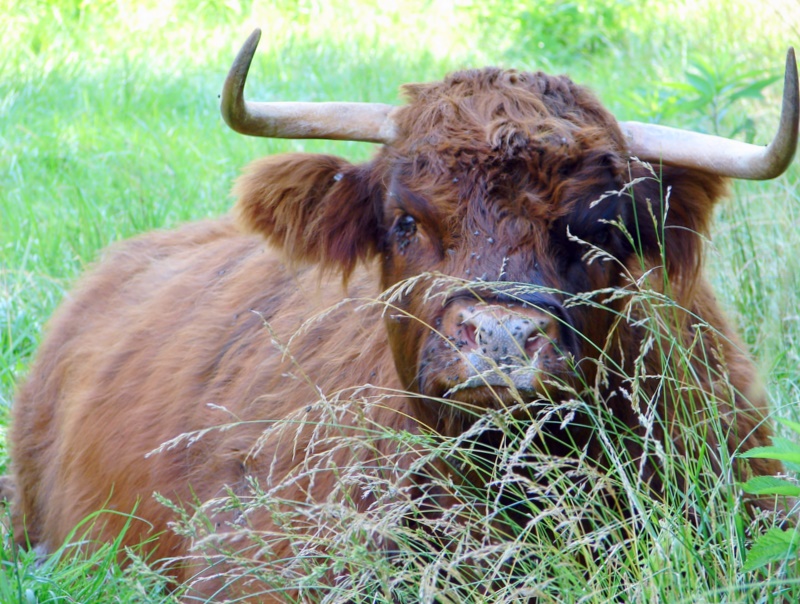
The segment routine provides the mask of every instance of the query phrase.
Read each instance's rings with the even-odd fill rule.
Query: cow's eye
[[[417,224],[415,219],[411,216],[407,214],[402,214],[397,219],[393,228],[396,238],[396,244],[400,254],[404,254],[406,249],[413,240],[417,230]]]
[[[601,229],[595,232],[591,238],[593,243],[598,246],[602,247],[609,243],[611,236],[611,232],[607,229]]]
[[[410,214],[402,214],[397,220],[395,224],[395,230],[399,237],[408,238],[416,233],[417,228],[416,221]]]

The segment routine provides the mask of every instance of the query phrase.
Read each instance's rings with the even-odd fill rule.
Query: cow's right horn
[[[698,169],[723,176],[742,179],[764,180],[777,177],[787,169],[795,153],[798,141],[798,126],[800,122],[800,93],[798,83],[798,75],[794,49],[790,48],[787,54],[781,115],[777,134],[769,145],[764,147],[725,138],[652,124],[644,124],[636,122],[621,122],[620,126],[627,140],[630,153],[640,159]]]
[[[237,55],[225,81],[221,97],[221,112],[225,121],[233,130],[246,135],[275,138],[302,139],[329,139],[384,143],[391,143],[396,137],[396,127],[391,114],[397,108],[391,105],[374,103],[322,102],[245,102],[243,89],[250,65],[261,36],[261,29],[256,29],[248,38]]]

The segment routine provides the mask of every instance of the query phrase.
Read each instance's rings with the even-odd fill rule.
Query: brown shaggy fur
[[[245,494],[249,477],[275,484],[323,452],[324,410],[316,404],[323,397],[344,399],[359,386],[359,401],[381,401],[362,407],[370,422],[396,430],[457,435],[469,426],[470,416],[445,413],[439,401],[455,386],[446,366],[466,371],[458,351],[429,327],[441,324],[448,307],[479,296],[502,301],[508,296],[481,284],[487,281],[543,285],[560,293],[524,304],[526,313],[554,307],[565,325],[556,339],[576,358],[585,383],[598,385],[617,414],[635,431],[643,430],[631,406],[612,395],[640,352],[641,329],[624,320],[625,296],[595,304],[567,305],[572,294],[629,286],[624,270],[635,278],[659,266],[667,272],[672,295],[690,312],[663,326],[697,351],[697,363],[684,379],[716,397],[717,413],[730,423],[729,451],[769,443],[765,399],[754,368],[719,309],[702,273],[702,241],[724,184],[718,177],[664,166],[662,186],[640,166],[629,166],[618,124],[590,93],[563,77],[490,69],[453,73],[442,82],[405,86],[409,102],[399,113],[400,142],[380,149],[373,161],[358,167],[336,157],[306,154],[281,155],[256,161],[237,184],[235,216],[144,235],[114,247],[76,287],[49,324],[47,336],[15,403],[11,438],[16,497],[12,508],[17,537],[53,550],[88,515],[102,508],[137,515],[123,542],[133,544],[153,536],[153,560],[189,555],[192,541],[169,530],[174,513],[151,497],[155,491],[186,507],[232,492]],[[667,430],[691,417],[700,426],[709,409],[693,409],[682,391],[652,393]],[[316,477],[286,482],[279,495],[289,501],[323,501],[333,488],[335,473],[321,469]],[[516,400],[509,394],[476,387],[453,397],[484,409]],[[418,284],[395,299],[390,309],[362,303],[415,276]],[[129,519],[107,513],[94,526],[92,537],[111,540]],[[236,429],[208,431],[193,443],[150,453],[177,436],[232,423],[241,422]],[[267,424],[296,416],[301,425],[288,437],[261,438]],[[596,376],[598,350],[619,364],[620,376]],[[724,388],[701,357],[716,354],[732,387]],[[755,459],[741,473],[773,474],[778,464]],[[445,275],[470,285],[452,294],[432,276]],[[661,374],[663,358],[654,349],[644,361],[652,376]],[[388,454],[379,438],[373,449],[352,453],[365,461]],[[584,256],[589,244],[618,262],[589,262]],[[175,567],[176,579],[187,582],[203,565]],[[266,512],[248,521],[267,533],[275,526]],[[335,467],[348,467],[346,448],[330,449]],[[571,370],[553,356],[553,372],[570,381]],[[211,520],[221,532],[232,512],[221,512]],[[640,177],[629,191],[591,203]],[[694,455],[675,429],[675,449]],[[274,548],[276,560],[292,552],[288,543]],[[347,435],[349,419],[339,418],[338,430]],[[663,202],[669,186],[669,212]],[[355,499],[367,508],[369,497]]]

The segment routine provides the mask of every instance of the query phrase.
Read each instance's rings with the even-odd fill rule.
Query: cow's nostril
[[[541,350],[543,346],[547,344],[548,340],[547,336],[542,332],[537,332],[530,336],[525,342],[525,353],[528,358],[532,358]]]
[[[463,339],[467,347],[471,348],[479,344],[479,335],[477,331],[476,327],[473,323],[469,321],[465,321],[461,326],[463,335]]]

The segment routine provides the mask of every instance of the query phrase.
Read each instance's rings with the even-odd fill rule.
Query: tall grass
[[[369,407],[386,405],[385,397],[351,390],[320,395],[319,402],[280,422],[265,422],[263,440],[291,443],[308,424],[308,417],[320,414],[333,429],[316,431],[306,448],[313,452],[289,475],[251,484],[249,490],[210,501],[187,514],[179,509],[178,531],[194,540],[198,556],[220,560],[213,577],[235,586],[245,580],[262,587],[261,596],[281,595],[285,602],[587,602],[679,602],[699,597],[704,601],[795,601],[800,595],[800,581],[790,560],[761,575],[742,570],[748,542],[778,519],[765,510],[751,519],[736,494],[733,461],[724,447],[718,450],[712,443],[727,441],[726,422],[712,395],[686,377],[690,369],[716,371],[716,364],[698,367],[698,358],[715,354],[701,342],[688,343],[663,326],[686,312],[643,281],[627,283],[627,291],[571,300],[571,304],[605,305],[607,295],[626,297],[625,313],[645,328],[634,368],[625,371],[608,352],[599,354],[597,382],[564,383],[557,375],[549,380],[554,397],[480,412],[444,398],[435,403],[456,413],[476,415],[475,424],[453,439],[389,431],[370,421]],[[287,501],[280,496],[285,486],[331,473],[338,473],[335,488],[325,500]],[[673,395],[683,401],[671,432],[686,450],[657,438],[658,431],[667,429],[660,402]],[[238,520],[222,531],[207,532],[208,519],[222,510],[235,510]],[[621,379],[624,403],[605,398],[609,373]],[[266,510],[278,526],[268,533],[246,521]],[[626,424],[618,414],[627,404],[640,414],[638,427]],[[656,376],[644,352],[659,349],[663,370]],[[664,491],[654,489],[644,464],[654,464]],[[715,375],[715,389],[733,388],[724,372]],[[287,543],[293,555],[275,558],[269,554]],[[420,498],[418,475],[424,475],[428,498]],[[441,458],[447,460],[447,472],[430,472]],[[534,286],[521,286],[512,296],[542,290]],[[339,451],[346,451],[347,465],[333,465]],[[164,446],[172,447],[203,435],[189,435]],[[413,464],[402,463],[412,450],[418,457]],[[584,435],[599,443],[599,457]],[[399,289],[426,285],[403,283]],[[507,284],[496,284],[509,296]]]
[[[412,0],[400,3],[295,0],[291,2],[156,0],[0,0],[0,316],[0,408],[6,425],[15,383],[24,376],[45,322],[78,274],[111,242],[148,230],[224,213],[230,205],[229,186],[243,165],[257,156],[290,150],[327,151],[358,161],[370,156],[371,145],[338,142],[251,140],[226,130],[217,112],[218,95],[227,67],[239,44],[255,25],[265,29],[248,88],[249,97],[265,100],[360,100],[396,102],[399,83],[435,79],[459,67],[491,64],[566,73],[593,88],[620,119],[650,120],[767,141],[776,123],[780,84],[727,104],[733,86],[779,75],[786,47],[800,40],[800,4],[795,0],[729,0],[719,3],[684,0],[537,2]],[[318,513],[342,529],[329,549],[332,563],[355,569],[330,599],[456,601],[487,598],[473,581],[492,583],[495,602],[533,594],[545,601],[686,601],[780,601],[789,589],[797,599],[797,575],[791,562],[755,575],[742,573],[743,548],[750,536],[728,491],[711,479],[703,462],[689,468],[676,460],[675,474],[695,472],[699,507],[709,511],[709,523],[696,525],[674,513],[685,503],[678,492],[654,501],[623,459],[601,479],[585,465],[568,471],[638,504],[642,512],[633,519],[623,517],[592,489],[555,488],[541,497],[530,495],[530,485],[507,480],[509,460],[522,454],[536,423],[502,429],[504,453],[497,465],[483,470],[517,495],[497,498],[487,517],[501,517],[502,547],[496,545],[496,527],[457,523],[445,527],[465,567],[438,555],[398,523],[387,536],[401,545],[396,559],[374,554],[365,543],[388,524],[374,522],[412,511],[388,507],[359,524],[329,508]],[[761,366],[776,415],[796,418],[800,391],[800,197],[796,162],[786,176],[770,183],[732,183],[732,199],[722,205],[708,251],[709,273],[724,304]],[[0,598],[4,601],[162,601],[160,578],[140,582],[110,561],[130,556],[112,546],[80,562],[66,555],[37,566],[32,553],[3,548]],[[533,527],[522,525],[498,501],[522,500],[528,516],[555,514]],[[542,456],[528,459],[532,473],[565,475],[558,461]],[[423,443],[435,455],[465,456],[463,443]],[[592,427],[615,439],[613,418],[588,415]],[[463,501],[490,503],[481,493],[464,492]],[[321,593],[311,574],[305,596]],[[459,513],[475,515],[466,503]],[[544,499],[558,505],[538,507]]]

